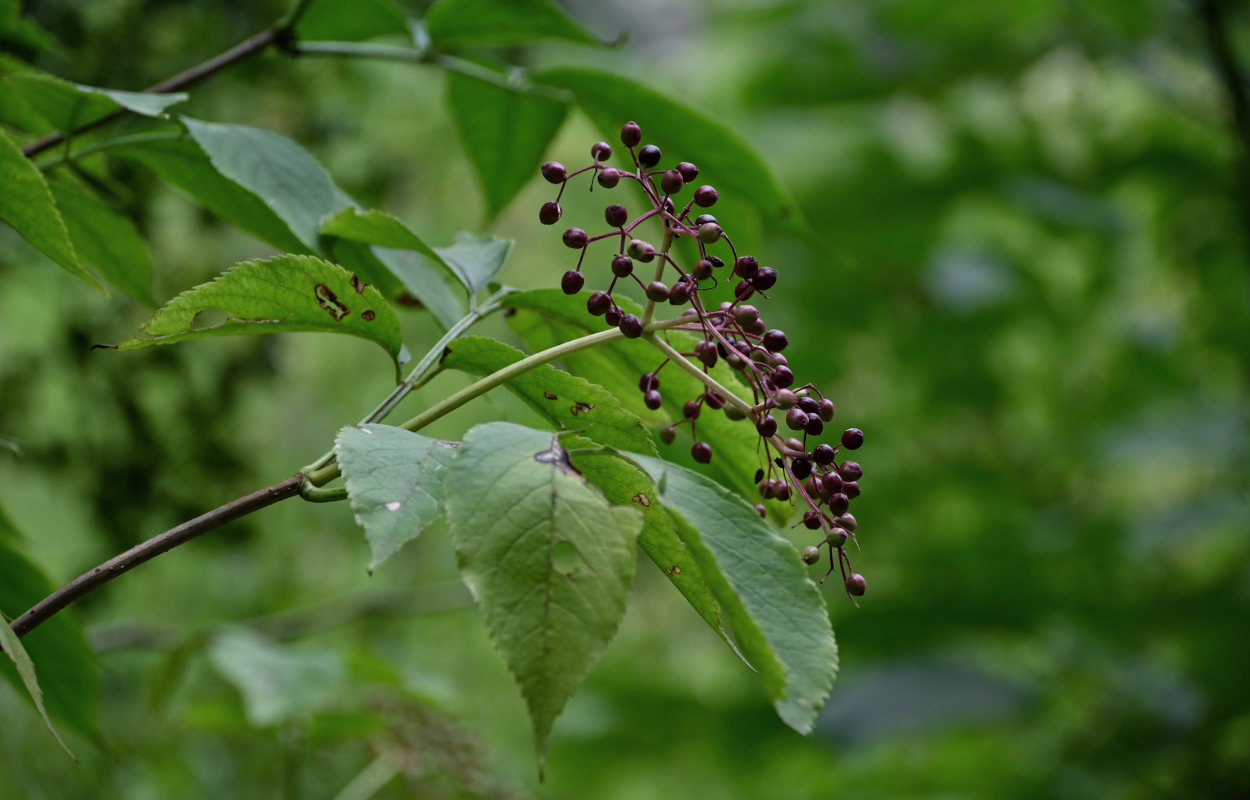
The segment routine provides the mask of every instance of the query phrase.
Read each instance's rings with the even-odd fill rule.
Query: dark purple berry
[[[792,371],[788,367],[782,366],[774,369],[770,376],[774,386],[783,389],[793,385],[795,379]]]
[[[835,471],[821,474],[822,481],[824,488],[822,495],[825,499],[840,491],[844,481]]]
[[[777,481],[775,492],[777,499],[784,502],[789,501],[791,496],[791,488],[785,481]]]
[[[818,412],[823,420],[827,422],[832,420],[836,412],[835,404],[831,400],[823,399],[818,403]]]
[[[861,491],[858,482],[854,481],[843,482],[842,491],[849,499],[854,499],[860,495]]]
[[[657,374],[653,372],[648,372],[640,376],[639,385],[639,389],[644,392],[660,388],[660,380]]]
[[[662,153],[659,147],[654,145],[649,144],[642,147],[638,155],[638,160],[641,165],[646,168],[650,168],[656,166],[661,159]]]
[[[722,235],[722,230],[718,223],[706,223],[698,227],[697,237],[699,241],[705,244],[710,244],[714,243],[720,239]]]
[[[759,268],[758,261],[754,256],[746,255],[736,259],[734,265],[734,273],[744,278],[750,278],[755,275]]]
[[[832,463],[835,458],[835,451],[833,447],[827,444],[820,444],[812,451],[812,459],[819,465],[826,466]]]
[[[611,265],[611,269],[614,275],[619,278],[629,277],[633,271],[633,262],[627,255],[617,255],[612,260]]]
[[[562,276],[561,287],[564,293],[570,295],[578,293],[584,287],[584,277],[578,270],[569,270]]]
[[[818,404],[816,400],[808,396],[803,396],[797,400],[796,406],[808,414],[818,413]]]
[[[606,207],[604,213],[605,219],[608,224],[615,227],[623,226],[628,220],[628,213],[625,207],[619,204],[613,204]]]
[[[565,245],[574,249],[579,249],[585,247],[588,241],[588,237],[585,231],[579,228],[570,228],[563,233],[562,238]]]
[[[863,471],[859,463],[852,461],[845,461],[837,467],[837,471],[844,480],[853,481],[857,481],[862,477]]]
[[[791,470],[795,478],[802,480],[809,476],[812,471],[812,466],[811,462],[804,458],[794,458],[791,463]]]
[[[709,207],[715,204],[718,198],[718,193],[716,189],[709,185],[705,185],[698,188],[694,194],[694,202],[700,207]]]
[[[621,321],[623,316],[622,312],[619,308],[614,306],[605,312],[604,319],[608,326],[613,327],[618,326]]]
[[[644,395],[644,403],[646,407],[652,410],[658,410],[662,404],[662,396],[659,390],[648,390]]]
[[[541,223],[545,225],[553,225],[562,217],[562,210],[559,204],[553,201],[545,202],[540,208],[539,217]]]
[[[707,390],[704,395],[704,401],[708,407],[717,410],[722,409],[725,405],[725,399],[716,392],[711,390]]]
[[[636,122],[631,121],[624,124],[621,131],[620,137],[623,144],[628,147],[635,147],[641,142],[641,128]]]
[[[658,303],[666,301],[669,296],[669,289],[667,285],[661,281],[653,281],[646,285],[644,291],[646,296],[650,301]]]
[[[713,268],[711,262],[702,258],[691,268],[691,275],[697,280],[704,280],[711,277],[713,272]]]
[[[735,320],[742,326],[748,326],[752,325],[759,320],[759,311],[754,305],[744,304],[738,306],[733,309],[733,315]]]
[[[831,513],[837,516],[848,511],[850,499],[846,495],[840,492],[834,494],[829,497],[827,502]]]
[[[861,429],[855,428],[848,428],[843,433],[841,439],[843,446],[850,450],[855,450],[860,448],[864,442],[864,435]]]
[[[788,339],[786,335],[783,331],[774,329],[768,331],[763,335],[762,342],[763,346],[771,352],[776,353],[781,352],[788,344]]]
[[[718,357],[718,351],[715,343],[706,340],[698,343],[695,347],[695,355],[706,366],[711,367],[716,364]]]
[[[735,298],[739,300],[746,300],[755,292],[755,286],[746,280],[744,280],[737,283],[734,287]]]
[[[600,170],[596,180],[603,188],[614,188],[619,182],[621,178],[621,171],[614,168],[605,168]]]
[[[718,222],[717,218],[711,214],[702,214],[694,219],[694,225],[696,228],[704,224]]]
[[[566,179],[567,172],[564,166],[558,162],[552,161],[543,164],[541,168],[541,172],[544,178],[549,182],[553,184],[558,184],[563,183]]]
[[[676,306],[683,305],[689,301],[692,289],[692,284],[684,278],[675,283],[669,292],[669,303]]]
[[[675,169],[680,173],[685,183],[690,183],[697,178],[699,171],[698,167],[692,163],[688,162],[681,162],[676,165]]]
[[[709,254],[704,257],[711,263],[714,268],[719,268],[724,266],[724,261],[716,255]]]
[[[675,194],[683,188],[684,184],[681,173],[674,169],[666,172],[661,176],[660,183],[660,187],[665,193],[670,195]]]
[[[774,417],[766,415],[756,422],[756,427],[759,435],[767,438],[775,435],[778,428],[777,420]]]
[[[794,431],[803,430],[807,423],[808,415],[797,408],[792,408],[787,412],[786,419],[786,426]]]
[[[777,274],[776,270],[770,267],[761,267],[752,278],[752,282],[759,291],[766,291],[774,286],[777,280]]]
[[[612,153],[612,149],[607,143],[600,141],[591,146],[591,154],[596,162],[600,162],[610,160]]]
[[[683,406],[683,418],[692,420],[697,419],[701,412],[702,404],[697,400],[689,400]]]
[[[819,561],[820,557],[820,552],[818,547],[814,546],[807,546],[803,548],[801,559],[806,565],[813,565]]]
[[[643,325],[640,319],[636,316],[632,314],[624,314],[618,324],[619,328],[626,338],[639,338],[643,332]]]
[[[598,291],[591,294],[587,301],[587,309],[592,315],[599,316],[604,314],[610,309],[612,304],[611,298],[606,292]]]
[[[761,518],[766,518],[767,514],[767,508],[762,504],[756,504],[752,507]]]
[[[761,482],[764,478],[765,474],[764,470],[761,468],[756,471],[754,477],[753,482],[757,484]]]
[[[802,520],[802,524],[809,529],[814,530],[821,528],[821,516],[820,512],[813,510],[809,510],[803,514]]]
[[[865,595],[866,590],[866,580],[861,574],[853,573],[845,579],[845,588],[848,594],[856,597]]]
[[[705,442],[696,442],[692,447],[691,452],[693,459],[699,463],[709,463],[712,457],[712,449],[710,445]]]
[[[818,414],[809,414],[806,419],[806,423],[803,430],[809,435],[814,436],[818,436],[822,434],[824,429],[824,424]]]
[[[804,452],[803,444],[799,439],[792,437],[785,439],[783,443],[786,450],[790,451],[794,454],[803,456]]]
[[[666,426],[660,429],[660,439],[665,444],[672,444],[676,437],[676,432],[675,428],[671,426]]]

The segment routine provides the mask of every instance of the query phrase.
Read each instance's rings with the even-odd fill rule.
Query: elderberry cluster
[[[675,441],[678,427],[689,423],[693,441],[691,456],[699,463],[709,463],[713,454],[711,444],[698,438],[697,422],[705,406],[736,420],[751,419],[760,441],[762,467],[754,475],[761,498],[801,504],[806,508],[799,523],[820,536],[818,543],[804,547],[801,560],[810,565],[820,560],[822,547],[828,548],[829,574],[839,568],[849,596],[864,595],[866,580],[852,569],[845,545],[855,538],[857,522],[848,507],[859,494],[862,468],[855,460],[839,460],[843,451],[857,450],[865,441],[861,430],[848,427],[835,444],[816,442],[836,413],[835,404],[810,383],[799,385],[783,353],[790,342],[784,330],[770,329],[751,300],[761,297],[777,283],[778,272],[751,255],[741,254],[713,215],[701,211],[716,204],[719,192],[711,185],[698,185],[678,211],[679,197],[700,173],[690,161],[659,169],[663,153],[655,144],[642,145],[642,129],[632,120],[622,127],[621,138],[633,167],[607,167],[614,150],[604,141],[591,146],[592,164],[571,172],[554,160],[541,165],[542,177],[561,188],[555,199],[540,206],[539,220],[553,226],[564,214],[560,201],[571,179],[586,172],[603,189],[613,189],[623,182],[636,183],[644,195],[643,210],[633,215],[619,202],[604,208],[605,232],[592,235],[580,228],[567,228],[562,236],[565,245],[580,252],[577,265],[563,274],[560,287],[571,296],[586,286],[582,270],[590,245],[603,241],[614,243],[609,263],[611,279],[606,289],[591,292],[586,300],[587,310],[632,339],[644,335],[644,319],[623,310],[612,297],[620,281],[633,280],[649,299],[647,319],[659,303],[683,309],[684,322],[669,328],[700,333],[701,341],[685,357],[697,360],[705,373],[722,360],[742,377],[753,393],[749,406],[708,389],[683,403],[683,418],[660,429],[660,439],[668,445]],[[669,362],[667,358],[656,370],[643,374],[638,382],[645,406],[656,411],[663,405],[659,373]],[[697,244],[698,259],[686,270],[669,253],[671,242],[685,235]],[[701,292],[715,287],[727,280],[735,299],[707,309]],[[640,225],[654,218],[662,225],[664,238],[660,248],[636,236]],[[636,274],[636,264],[655,264],[649,283]],[[708,251],[715,244],[728,249],[727,259]],[[762,503],[754,507],[762,517],[767,513]],[[782,436],[782,424],[791,435]]]

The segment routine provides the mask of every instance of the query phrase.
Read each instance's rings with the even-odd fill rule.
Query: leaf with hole
[[[343,427],[336,440],[335,454],[342,471],[351,505],[371,550],[370,570],[374,569],[443,514],[443,484],[445,472],[455,453],[456,443],[431,439],[400,428],[378,424]]]
[[[530,711],[540,763],[545,759],[547,738],[554,720],[615,633],[623,616],[635,562],[634,544],[644,520],[638,507],[614,506],[570,464],[555,435],[497,421],[471,428],[447,471],[445,502],[450,532],[463,578],[482,610],[491,640],[516,678]]]
[[[394,313],[380,293],[340,266],[309,256],[288,254],[271,259],[242,262],[211,281],[186,291],[169,301],[139,328],[146,338],[135,337],[108,349],[130,350],[208,337],[302,331],[317,331],[349,334],[375,342],[389,354],[398,367],[402,346],[400,325]],[[225,312],[225,322],[197,329],[195,320],[202,312]]]

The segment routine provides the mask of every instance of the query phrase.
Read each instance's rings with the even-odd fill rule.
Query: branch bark
[[[298,473],[290,478],[231,501],[213,510],[162,533],[106,561],[59,588],[13,621],[10,627],[20,637],[30,632],[71,603],[129,570],[205,533],[262,508],[298,495],[303,475]]]
[[[1221,0],[1194,0],[1194,9],[1199,19],[1216,75],[1223,87],[1230,114],[1231,130],[1238,152],[1234,155],[1243,219],[1248,224],[1246,233],[1250,236],[1250,92],[1234,51],[1225,14],[1225,3]]]

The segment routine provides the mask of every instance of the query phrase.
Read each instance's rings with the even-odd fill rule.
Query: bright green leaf
[[[563,123],[567,109],[566,104],[552,98],[503,87],[461,73],[449,72],[446,78],[447,101],[466,153],[475,168],[484,191],[488,217],[493,217],[510,202],[524,185],[536,176],[545,151]]]
[[[341,659],[334,651],[277,644],[250,630],[238,629],[222,633],[213,640],[208,649],[209,660],[219,673],[241,692],[249,721],[258,728],[305,718],[340,701],[348,682],[348,673]]]
[[[28,72],[16,75],[7,75],[1,80],[9,86],[53,127],[63,132],[68,132],[89,123],[94,122],[120,109],[151,117],[161,117],[169,106],[188,100],[187,93],[159,94],[128,92],[74,84],[50,75],[33,72]]]
[[[310,249],[315,249],[322,220],[353,203],[333,182],[321,165],[302,147],[294,141],[273,131],[244,125],[212,123],[181,117],[190,135],[205,152],[216,170],[258,197],[286,224],[297,238]]]
[[[633,546],[642,524],[642,515],[636,508],[613,506],[571,466],[555,435],[507,423],[488,423],[469,430],[447,473],[445,501],[452,540],[463,577],[482,610],[491,640],[517,679],[530,710],[540,762],[545,759],[547,738],[554,720],[615,633],[625,609],[635,561]]]
[[[831,691],[837,668],[837,650],[823,597],[808,576],[794,548],[738,495],[701,474],[657,458],[629,455],[656,481],[660,502],[675,514],[679,535],[699,563],[744,655],[758,672],[783,722],[801,733],[810,733],[817,715]]]
[[[404,13],[389,0],[355,0],[349,4],[338,0],[313,0],[305,10],[296,27],[297,39],[304,41],[336,40],[341,41],[360,41],[388,34],[408,35],[408,24]]]
[[[579,25],[550,0],[510,0],[506,3],[495,0],[439,0],[429,10],[425,18],[428,33],[436,46],[495,46],[517,44],[545,39],[556,38],[595,45],[599,41]]]
[[[435,440],[393,426],[370,424],[344,427],[336,438],[335,453],[342,470],[351,506],[371,548],[370,570],[374,569],[443,514],[443,481],[446,468],[454,456],[457,443]]]
[[[33,662],[17,635],[10,628],[8,619],[0,608],[0,645],[19,676],[22,684],[48,729],[67,754],[76,761],[76,757],[61,738],[52,722],[44,703],[43,693],[40,687]]]
[[[101,286],[81,264],[71,242],[67,228],[42,175],[9,138],[0,130],[0,217],[37,248],[68,271],[103,290]]]
[[[89,192],[74,185],[54,180],[49,185],[66,225],[75,249],[84,262],[95,268],[112,284],[137,300],[151,307],[156,305],[152,292],[152,265],[146,243],[129,219]]]
[[[301,243],[284,221],[254,194],[218,172],[200,147],[191,141],[153,141],[113,148],[111,154],[134,160],[152,170],[162,179],[183,191],[210,211],[280,250],[300,252],[312,249]]]
[[[605,133],[616,135],[625,121],[636,120],[642,126],[646,140],[661,143],[664,151],[698,164],[703,177],[722,192],[748,199],[766,217],[787,221],[801,228],[806,226],[793,199],[781,185],[756,150],[729,126],[672,98],[614,73],[578,68],[559,68],[531,76],[536,82],[569,90],[574,94],[577,103]]]
[[[545,364],[530,370],[509,381],[506,386],[563,431],[576,430],[597,443],[627,450],[654,453],[655,448],[650,436],[636,415],[624,409],[617,398],[604,388]],[[440,363],[443,367],[481,375],[493,373],[523,358],[523,353],[499,341],[481,337],[465,337],[452,342]]]
[[[378,343],[398,363],[402,346],[400,325],[394,313],[380,293],[340,266],[309,256],[287,254],[270,259],[239,263],[210,282],[195,287],[173,298],[139,329],[150,338],[131,338],[114,349],[127,350],[206,337],[300,331],[319,331],[350,334]],[[226,321],[207,327],[195,328],[196,317],[204,311],[225,312]]]
[[[414,250],[373,246],[369,251],[401,282],[408,293],[419,300],[431,313],[444,329],[448,329],[467,313],[463,291],[458,277],[453,278],[434,261]]]
[[[513,244],[513,240],[487,235],[479,236],[458,230],[453,244],[446,247],[433,248],[443,260],[460,278],[471,293],[475,293],[489,285],[503,267]]]

